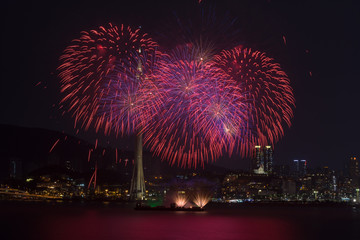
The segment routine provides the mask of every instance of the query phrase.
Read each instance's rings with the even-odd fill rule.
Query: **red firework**
[[[115,70],[115,66],[121,66],[130,60],[134,58],[134,54],[139,50],[147,52],[153,51],[157,44],[144,33],[140,33],[139,29],[134,29],[122,25],[118,27],[110,23],[108,26],[88,31],[81,32],[80,38],[72,41],[72,45],[67,47],[60,59],[62,63],[59,67],[61,82],[61,91],[64,95],[61,104],[66,103],[75,120],[75,128],[77,123],[81,123],[81,127],[86,130],[92,125],[98,130],[106,120],[104,116],[100,114],[102,106],[98,103],[103,95],[107,85],[111,83],[111,78],[107,77]]]
[[[252,150],[255,145],[266,145],[276,143],[284,133],[284,125],[290,126],[293,115],[294,102],[295,102],[290,82],[287,75],[273,59],[269,57],[264,53],[245,48],[238,47],[228,51],[224,50],[218,55],[214,57],[214,65],[220,67],[230,75],[238,84],[243,96],[245,96],[245,103],[247,106],[247,121],[244,127],[245,131],[241,135],[238,142],[240,151],[243,155],[251,154]]]

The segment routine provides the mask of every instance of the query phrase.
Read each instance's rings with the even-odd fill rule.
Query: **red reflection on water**
[[[45,239],[58,240],[63,239],[72,240],[87,239],[85,240],[106,239],[127,239],[131,240],[152,239],[182,239],[186,240],[190,239],[212,239],[216,240],[229,239],[249,239],[284,240],[295,239],[294,226],[285,221],[274,218],[237,216],[231,215],[219,215],[207,213],[177,213],[173,212],[161,213],[135,213],[131,214],[122,212],[107,214],[101,214],[95,211],[90,211],[81,215],[62,217],[48,220],[42,224]]]

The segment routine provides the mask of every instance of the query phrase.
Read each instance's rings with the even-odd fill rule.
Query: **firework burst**
[[[186,45],[178,46],[167,54],[160,53],[157,49],[158,45],[149,37],[138,29],[132,29],[123,25],[119,27],[112,25],[81,33],[80,38],[75,40],[66,49],[60,59],[62,63],[59,67],[63,97],[61,103],[65,105],[74,118],[74,128],[78,125],[86,130],[93,126],[97,131],[102,128],[106,134],[114,133],[120,136],[134,134],[143,135],[145,144],[151,151],[162,159],[182,167],[196,167],[210,161],[214,161],[226,152],[231,155],[235,150],[243,155],[251,155],[254,145],[268,145],[276,143],[284,134],[284,126],[290,126],[293,115],[294,98],[287,75],[273,59],[258,51],[239,47],[223,51],[237,42],[232,30],[236,20],[225,15],[220,22],[213,14],[213,10],[209,7],[209,11],[201,11],[200,19],[194,20],[193,28],[189,30],[178,20]],[[218,22],[214,28],[210,27],[214,21]]]
[[[153,76],[152,72],[161,53],[157,51],[153,51],[150,56],[148,53],[139,51],[131,58],[120,66],[116,66],[114,70],[114,74],[109,75],[109,80],[104,87],[104,90],[99,102],[101,106],[100,114],[104,120],[105,126],[105,133],[110,133],[110,130],[114,130],[118,134],[126,134],[128,135],[141,132],[148,123],[161,108],[163,100],[163,96],[158,89],[157,82]]]
[[[242,92],[247,108],[247,121],[244,126],[244,130],[238,143],[241,154],[249,154],[255,145],[266,145],[276,143],[284,133],[284,125],[290,126],[293,115],[294,99],[290,82],[286,74],[275,61],[264,53],[245,48],[238,47],[228,51],[224,50],[218,55],[214,57],[214,65],[221,68],[229,74],[237,83]]]
[[[82,127],[86,130],[92,125],[98,130],[104,121],[104,115],[99,114],[101,107],[99,101],[106,90],[104,87],[111,83],[108,76],[112,74],[116,66],[122,66],[136,57],[132,56],[140,49],[146,52],[153,51],[157,45],[146,34],[140,33],[139,29],[134,29],[122,25],[118,27],[110,23],[108,26],[89,31],[82,31],[79,39],[73,40],[71,45],[67,47],[60,59],[62,63],[59,67],[61,82],[61,91],[64,95],[61,104],[66,103],[75,120],[75,125],[80,122]]]
[[[185,207],[185,206],[188,202],[189,201],[188,197],[187,197],[184,195],[177,194],[175,197],[175,203],[177,207]]]
[[[231,78],[224,71],[209,64],[205,63],[197,58],[197,49],[190,46],[179,47],[159,61],[159,67],[155,74],[155,78],[162,82],[158,84],[166,99],[164,106],[153,123],[149,125],[145,139],[145,143],[157,154],[163,159],[169,160],[171,164],[177,163],[183,167],[195,167],[200,163],[203,167],[204,162],[218,158],[227,147],[233,145],[233,139],[232,134],[236,134],[239,130],[242,120],[242,107],[238,90]],[[236,110],[236,114],[231,112]]]
[[[193,201],[198,207],[203,208],[209,203],[211,199],[211,195],[207,193],[199,192],[200,193],[196,193],[194,197]]]

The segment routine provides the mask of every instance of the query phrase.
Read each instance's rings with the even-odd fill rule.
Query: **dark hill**
[[[0,149],[0,175],[1,179],[9,177],[10,162],[14,162],[18,164],[19,168],[19,175],[25,176],[31,172],[49,165],[56,165],[70,168],[75,171],[80,172],[90,171],[94,167],[94,163],[97,159],[99,168],[109,167],[115,160],[115,151],[112,149],[106,149],[99,146],[96,150],[91,153],[91,161],[88,162],[89,149],[94,149],[94,145],[83,140],[60,132],[50,130],[35,128],[30,128],[7,125],[0,125],[1,136]],[[133,155],[131,152],[119,152],[120,156],[125,159]]]
[[[104,172],[113,172],[127,179],[131,178],[134,153],[130,151],[118,150],[118,163],[116,163],[116,153],[115,149],[109,147],[103,148],[100,143],[96,150],[92,151],[90,161],[88,162],[89,149],[94,149],[94,145],[82,139],[56,131],[36,128],[30,128],[7,125],[0,125],[1,136],[0,149],[0,179],[4,179],[9,178],[10,162],[15,162],[19,166],[18,178],[24,178],[30,173],[50,165],[65,168],[70,168],[76,172],[82,173],[86,172],[90,173],[94,171],[95,161],[98,165],[98,169]],[[222,174],[226,172],[226,169],[207,164],[204,169],[182,169],[175,166],[169,166],[167,162],[162,162],[157,158],[152,156],[150,152],[144,151],[143,155],[144,159],[145,176],[154,175],[164,175],[187,174],[194,172],[205,174]]]

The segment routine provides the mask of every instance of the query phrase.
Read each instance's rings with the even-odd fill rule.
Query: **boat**
[[[183,211],[196,212],[205,211],[205,209],[204,208],[196,207],[177,207],[174,203],[169,206],[171,207],[159,206],[152,207],[139,202],[139,203],[136,204],[135,210],[139,210],[144,211],[142,210],[152,211],[150,210],[159,211]]]

